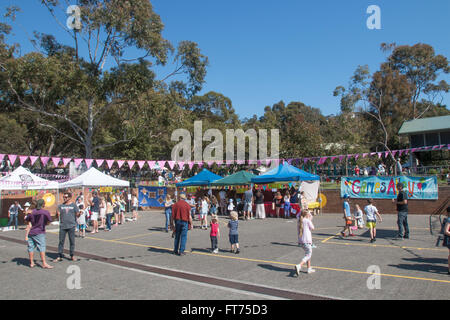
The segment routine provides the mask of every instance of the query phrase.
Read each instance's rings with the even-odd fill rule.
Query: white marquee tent
[[[64,188],[81,187],[129,187],[130,185],[129,181],[127,181],[115,178],[101,172],[95,168],[91,167],[91,168],[79,176],[73,179],[63,183],[59,183],[59,188],[64,189]]]
[[[46,189],[46,190],[59,188],[59,183],[55,181],[52,181],[41,178],[32,173],[27,169],[21,166],[20,166],[12,172],[6,176],[0,178],[0,190],[39,190]]]

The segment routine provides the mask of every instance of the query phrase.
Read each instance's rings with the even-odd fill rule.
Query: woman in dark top
[[[278,219],[279,217],[279,212],[282,205],[283,199],[280,192],[277,192],[273,200],[273,204],[275,207],[276,215]]]
[[[263,193],[259,190],[258,190],[255,196],[256,214],[256,218],[259,219],[264,219],[266,218],[265,213],[264,201],[264,197]]]

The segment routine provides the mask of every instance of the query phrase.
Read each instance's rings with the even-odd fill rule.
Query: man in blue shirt
[[[343,197],[344,198],[343,209],[344,214],[345,224],[343,231],[341,231],[341,234],[344,238],[345,236],[345,231],[348,230],[349,234],[349,236],[354,236],[354,235],[351,228],[353,220],[352,218],[349,201],[349,197],[346,193]]]

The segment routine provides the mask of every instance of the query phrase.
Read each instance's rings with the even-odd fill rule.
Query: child
[[[210,225],[211,230],[210,232],[211,246],[211,250],[212,252],[217,254],[218,252],[218,238],[220,237],[219,224],[217,215],[212,215],[212,217]]]
[[[377,215],[379,218],[380,222],[382,222],[382,219],[377,209],[373,204],[373,199],[369,199],[367,200],[369,204],[364,208],[364,211],[367,216],[367,227],[369,227],[371,240],[369,241],[372,243],[376,241],[376,227]]]
[[[355,206],[355,214],[354,214],[356,221],[357,227],[360,229],[362,229],[364,225],[363,213],[359,205],[357,203]]]
[[[77,219],[79,237],[83,238],[85,237],[86,223],[86,218],[87,214],[86,211],[88,210],[84,210],[84,206],[85,205],[81,204],[79,206],[80,211],[80,215]]]
[[[231,246],[231,252],[237,254],[241,253],[240,252],[239,248],[238,233],[238,213],[235,211],[231,211],[230,215],[231,219],[228,224],[229,232],[229,239]]]
[[[209,205],[207,196],[204,196],[201,202],[200,219],[201,229],[207,230],[207,216],[209,209]]]
[[[284,207],[283,205],[284,213],[284,218],[289,218],[290,216],[291,207],[290,202],[290,193],[287,191],[284,197]]]
[[[309,210],[305,210],[301,212],[300,220],[298,226],[298,242],[300,246],[304,249],[305,253],[304,257],[299,264],[295,266],[295,270],[298,277],[302,266],[307,262],[307,274],[315,272],[315,270],[311,268],[312,244],[312,235],[311,231],[314,230],[314,226],[312,222],[312,216]]]
[[[235,207],[233,201],[233,199],[229,199],[229,203],[227,208],[228,210],[228,215],[231,215],[231,211],[232,213]],[[237,216],[237,211],[236,214]]]
[[[345,236],[345,231],[348,230],[349,234],[349,236],[355,236],[352,231],[351,227],[353,223],[353,220],[350,208],[349,200],[349,196],[346,194],[342,197],[344,198],[343,209],[345,224],[344,228],[341,232],[341,234],[344,238]]]

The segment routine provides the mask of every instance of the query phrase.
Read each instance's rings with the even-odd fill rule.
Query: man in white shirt
[[[18,210],[24,211],[23,210],[18,201],[15,201],[13,205],[11,205],[8,211],[8,215],[9,221],[7,227],[8,228],[10,227],[14,220],[15,226],[15,230],[19,229],[18,228]]]

